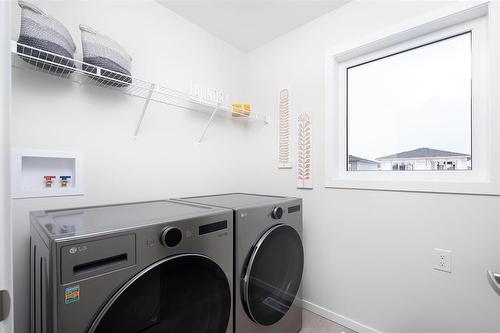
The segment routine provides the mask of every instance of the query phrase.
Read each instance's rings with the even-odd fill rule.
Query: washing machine
[[[301,283],[304,261],[304,256],[301,238],[302,234],[302,199],[295,198],[238,193],[219,195],[183,198],[177,199],[186,202],[233,209],[235,225],[235,250],[234,313],[235,333],[294,333],[301,330],[302,323]]]
[[[233,333],[232,315],[233,247],[233,210],[169,201],[156,201],[118,205],[31,212],[31,333],[137,333]]]

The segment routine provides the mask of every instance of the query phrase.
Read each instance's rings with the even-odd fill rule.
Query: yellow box
[[[251,110],[251,105],[249,104],[232,104],[232,116],[235,117],[246,117],[250,116]]]

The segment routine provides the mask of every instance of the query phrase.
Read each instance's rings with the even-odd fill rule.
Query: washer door
[[[228,326],[231,308],[231,296],[229,283],[223,271],[214,261],[206,256],[194,255],[180,255],[162,260],[150,266],[138,274],[123,286],[110,300],[100,312],[90,329],[89,333],[107,333],[111,332],[130,333],[142,332],[153,333],[221,333],[226,332]]]
[[[244,304],[250,317],[257,323],[264,325],[271,325],[279,321],[288,311],[294,301],[300,286],[302,276],[304,260],[303,247],[300,237],[294,228],[287,225],[276,225],[267,231],[258,241],[250,257],[243,281],[243,294]]]

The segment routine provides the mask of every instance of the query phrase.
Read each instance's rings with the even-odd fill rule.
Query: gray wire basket
[[[98,33],[88,26],[80,25],[82,40],[83,56],[83,60],[85,64],[82,69],[94,75],[97,71],[97,66],[101,68],[101,78],[97,78],[93,76],[103,84],[117,86],[117,80],[119,86],[125,87],[132,83],[131,70],[131,63],[132,59],[124,49],[117,42],[106,36]],[[108,77],[113,80],[107,80],[103,77]]]
[[[31,64],[53,72],[63,71],[58,74],[64,74],[72,72],[71,67],[75,69],[75,63],[70,59],[73,59],[76,48],[70,34],[64,25],[54,18],[46,14],[40,9],[34,5],[25,1],[19,0],[18,3],[21,8],[21,25],[18,43],[33,47],[40,50],[34,51],[18,46],[18,52],[23,60]],[[48,62],[56,62],[68,67],[60,67],[56,68],[48,67],[46,62],[33,60],[33,57],[44,60]],[[22,54],[25,54],[25,50],[30,50],[30,54],[26,54],[31,57],[23,57]]]

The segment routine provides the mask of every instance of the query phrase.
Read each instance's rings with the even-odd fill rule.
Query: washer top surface
[[[146,225],[183,219],[197,216],[208,215],[222,211],[221,209],[213,208],[178,202],[166,201],[158,201],[91,207],[33,212],[32,214],[50,237],[55,239],[83,235],[88,235],[133,228]]]
[[[183,198],[181,199],[190,202],[221,207],[235,209],[244,207],[259,206],[257,205],[277,203],[292,199],[288,197],[273,196],[253,194],[237,193],[232,193],[228,194],[224,194],[218,195],[206,196]]]

